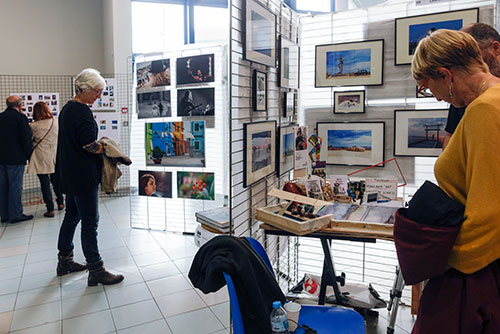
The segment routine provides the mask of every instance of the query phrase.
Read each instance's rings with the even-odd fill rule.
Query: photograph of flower
[[[177,173],[177,197],[180,198],[190,199],[205,200],[215,200],[214,185],[214,173],[187,172],[179,171]]]
[[[195,121],[173,122],[146,123],[145,127],[146,135],[146,165],[151,166],[168,166],[191,167],[205,167],[205,121],[201,120]]]
[[[137,64],[136,76],[137,80],[137,92],[142,92],[150,88],[159,87],[169,86],[171,84],[170,71],[170,59],[161,59],[163,60],[158,60],[143,62]]]
[[[176,63],[177,75],[177,85],[181,85],[195,83],[201,83],[214,82],[214,54],[210,54],[208,55],[201,55],[178,58]]]
[[[138,177],[138,192],[139,196],[161,197],[164,198],[172,198],[172,172],[147,171],[143,170],[139,170]]]

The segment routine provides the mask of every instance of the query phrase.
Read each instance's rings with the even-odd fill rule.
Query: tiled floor
[[[57,238],[62,212],[54,218],[43,218],[44,206],[25,207],[25,213],[35,214],[34,220],[14,225],[0,224],[0,333],[46,334],[51,333],[90,333],[94,334],[117,333],[219,334],[229,334],[229,303],[226,289],[207,295],[193,288],[187,276],[192,259],[197,250],[191,237],[168,233],[137,230],[129,228],[129,198],[112,198],[101,201],[100,208],[99,245],[107,270],[125,275],[125,280],[119,285],[88,287],[86,272],[67,275],[60,278],[55,275]],[[407,308],[401,308],[395,333],[410,333],[413,322]],[[386,310],[382,310],[378,320],[368,322],[368,333],[385,333],[389,316]],[[75,239],[75,256],[78,261],[84,261],[77,232]]]

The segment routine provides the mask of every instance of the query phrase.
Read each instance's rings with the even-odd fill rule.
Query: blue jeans
[[[22,193],[23,177],[25,166],[23,165],[4,165],[0,164],[0,215],[2,220],[19,218],[23,212],[22,201],[21,197]]]
[[[57,179],[54,174],[37,174],[41,185],[41,189],[43,197],[43,200],[46,206],[48,212],[54,211],[54,206],[50,184],[52,183],[56,197],[57,204],[60,205],[64,203],[63,197],[61,191],[60,191],[57,183]]]
[[[101,260],[98,248],[97,235],[98,222],[99,218],[98,205],[98,189],[97,187],[84,194],[74,195],[66,195],[66,209],[64,218],[59,233],[58,245],[59,255],[66,256],[72,253],[74,246],[73,239],[76,228],[81,219],[81,240],[83,252],[87,263],[94,263]]]

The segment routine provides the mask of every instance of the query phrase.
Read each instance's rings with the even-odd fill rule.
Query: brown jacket
[[[117,180],[123,175],[117,165],[120,164],[130,165],[132,162],[130,158],[124,154],[116,143],[111,139],[107,137],[102,137],[99,141],[100,144],[103,145],[103,166],[101,184],[101,190],[108,194],[113,193],[117,191]]]

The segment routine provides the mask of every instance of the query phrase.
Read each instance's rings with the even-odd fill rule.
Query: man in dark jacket
[[[32,219],[34,215],[24,215],[21,199],[24,169],[32,151],[32,134],[28,122],[27,117],[21,113],[21,105],[22,99],[18,96],[11,96],[6,99],[7,109],[2,113],[0,113],[0,210],[1,222],[8,222],[15,223],[27,220]]]

